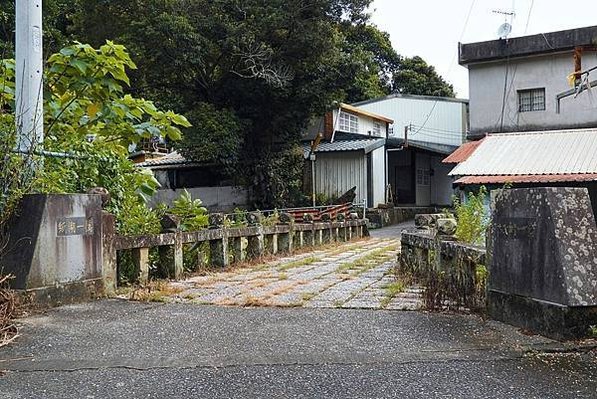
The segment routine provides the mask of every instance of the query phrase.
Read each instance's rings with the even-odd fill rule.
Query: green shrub
[[[179,217],[181,222],[181,230],[186,231],[195,231],[203,229],[207,227],[209,223],[209,219],[207,209],[202,206],[202,201],[199,199],[193,199],[190,193],[185,189],[178,199],[173,201],[173,205],[168,212]]]
[[[456,233],[456,238],[462,242],[472,244],[484,244],[485,240],[485,235],[488,225],[488,215],[485,206],[485,199],[488,191],[482,185],[477,193],[471,192],[467,194],[464,204],[458,198],[454,198],[454,206],[456,218],[458,223]]]

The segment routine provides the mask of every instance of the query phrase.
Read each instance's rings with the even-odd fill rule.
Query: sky
[[[454,86],[459,98],[468,98],[468,70],[457,63],[458,42],[466,43],[498,39],[498,27],[505,22],[505,16],[492,13],[493,10],[514,11],[512,37],[528,35],[581,27],[597,25],[597,0],[576,0],[572,1],[556,0],[375,0],[370,10],[373,21],[380,29],[389,33],[394,47],[402,56],[411,56],[418,55],[434,66],[439,73]],[[470,19],[465,23],[470,10]]]

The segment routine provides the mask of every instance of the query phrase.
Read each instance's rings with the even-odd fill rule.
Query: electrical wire
[[[477,0],[472,0],[460,35],[459,40],[459,44],[463,38],[475,5]],[[439,101],[439,99],[434,102],[432,107],[422,125],[424,128],[431,117]],[[453,58],[447,73],[446,78],[450,75],[456,61],[457,55],[456,53]],[[414,133],[415,135],[418,131]]]

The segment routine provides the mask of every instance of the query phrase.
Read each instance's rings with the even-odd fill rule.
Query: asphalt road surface
[[[374,398],[597,398],[597,357],[593,354],[527,354],[532,351],[559,345],[542,337],[522,335],[512,327],[471,316],[383,310],[284,308],[250,308],[207,306],[192,304],[147,304],[115,300],[68,306],[22,320],[22,335],[14,345],[0,349],[0,398]]]

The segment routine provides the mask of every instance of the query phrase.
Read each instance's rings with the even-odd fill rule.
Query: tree
[[[128,146],[156,135],[177,141],[181,136],[180,128],[191,126],[185,117],[170,111],[161,111],[150,101],[134,97],[124,93],[124,86],[130,82],[125,71],[136,68],[125,48],[108,41],[98,49],[79,43],[64,48],[49,58],[45,76],[44,116],[45,138],[42,149],[68,154],[66,158],[47,157],[35,183],[36,191],[55,193],[84,192],[93,187],[99,186],[107,188],[111,195],[110,209],[116,214],[120,229],[131,233],[131,222],[145,227],[147,220],[131,219],[130,214],[136,214],[149,219],[152,215],[144,202],[145,196],[153,193],[158,185],[153,176],[136,168],[128,158]],[[0,110],[3,129],[0,133],[3,137],[9,133],[8,126],[14,126],[15,103],[14,90],[15,62],[9,59],[1,61],[0,91]]]
[[[448,83],[438,74],[433,66],[427,64],[421,57],[416,56],[412,58],[403,58],[398,69],[394,74],[393,79],[393,91],[398,93],[420,95],[451,97],[455,96],[453,85]]]
[[[195,122],[188,139],[178,149],[197,162],[223,162],[236,169],[238,182],[252,189],[256,207],[264,207],[292,205],[282,194],[290,191],[274,178],[279,165],[296,164],[295,148],[309,121],[329,110],[336,101],[353,102],[386,95],[393,91],[416,94],[445,95],[442,79],[424,63],[401,58],[392,47],[389,36],[370,23],[366,11],[373,0],[218,0],[77,0],[69,2],[48,0],[49,4],[71,3],[54,13],[65,17],[62,34],[98,46],[108,39],[126,45],[139,68],[130,72],[131,85],[124,90],[134,97],[151,99],[159,107],[178,110]],[[300,171],[291,177],[284,171],[289,188],[300,178]]]

